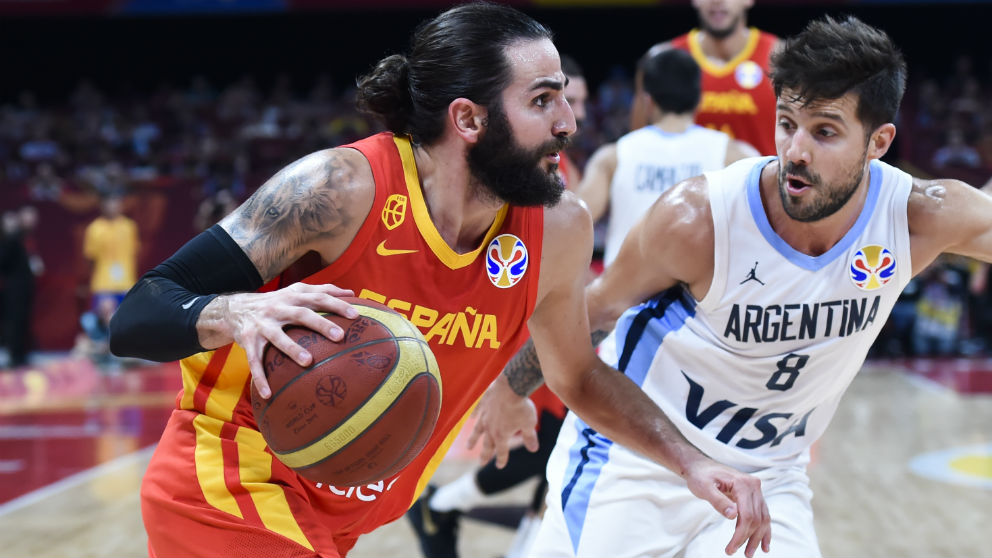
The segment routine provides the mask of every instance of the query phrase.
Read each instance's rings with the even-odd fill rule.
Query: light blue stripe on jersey
[[[646,302],[627,310],[618,321],[616,328],[618,363],[617,368],[626,375],[639,386],[643,386],[647,372],[654,357],[665,336],[669,333],[682,327],[688,318],[694,315],[696,304],[686,289],[680,286],[666,290]]]
[[[817,271],[847,252],[867,226],[878,202],[883,171],[877,160],[871,160],[869,168],[869,189],[864,206],[857,220],[840,241],[825,253],[814,257],[795,250],[772,229],[762,203],[760,189],[760,176],[763,169],[775,157],[769,157],[759,162],[753,167],[746,180],[748,203],[752,216],[763,237],[784,257],[794,264],[806,270]]]
[[[647,302],[626,311],[618,322],[616,331],[620,356],[619,369],[631,378],[639,386],[643,385],[649,365],[662,341],[667,334],[682,327],[688,318],[695,314],[695,302],[685,289],[678,287],[665,291]],[[609,460],[609,451],[614,442],[598,433],[578,418],[574,425],[580,432],[569,452],[570,457],[565,473],[569,481],[562,490],[562,509],[574,551],[577,551],[592,492],[602,469]],[[632,347],[629,352],[624,347]]]

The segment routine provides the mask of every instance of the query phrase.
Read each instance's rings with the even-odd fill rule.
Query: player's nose
[[[788,161],[807,163],[810,161],[810,154],[809,145],[810,137],[803,129],[797,129],[787,140],[785,148],[784,155]]]
[[[566,135],[566,136],[574,134],[577,128],[575,115],[570,105],[566,101],[559,104],[560,108],[556,113],[552,131],[555,136]]]

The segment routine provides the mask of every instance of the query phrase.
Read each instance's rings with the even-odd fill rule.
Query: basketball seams
[[[256,419],[257,424],[261,424],[268,410],[276,400],[278,396],[288,389],[294,384],[316,368],[324,365],[340,357],[349,355],[358,349],[385,342],[395,342],[397,357],[400,353],[397,342],[399,338],[390,337],[370,340],[358,345],[353,345],[347,350],[338,352],[323,359],[302,370],[291,379],[285,382],[283,386],[272,394],[266,407],[258,412]],[[277,350],[273,346],[273,350]]]
[[[336,343],[304,327],[299,327],[308,338],[303,346],[314,344],[314,356],[320,359],[302,370],[291,361],[270,357],[274,363],[265,373],[276,389],[269,400],[260,400],[252,385],[253,412],[268,448],[281,462],[308,478],[341,486],[356,486],[360,476],[375,475],[371,482],[392,476],[423,451],[434,429],[443,401],[439,366],[430,346],[419,329],[395,310],[375,301],[344,297],[359,313],[359,320],[341,320],[339,316],[321,313],[346,329],[345,339]],[[310,398],[315,396],[332,407],[311,415]],[[277,445],[292,445],[294,449],[274,449],[269,436]],[[318,392],[308,396],[311,385]],[[303,403],[306,407],[297,408],[294,402]],[[385,341],[392,343],[389,347],[378,344]],[[351,390],[344,386],[356,381]],[[433,380],[420,380],[423,375]],[[307,414],[312,419],[300,419]]]
[[[434,379],[431,371],[425,371],[415,375],[404,387],[398,395],[390,402],[389,407],[383,409],[365,429],[370,429],[386,417],[392,408],[399,404],[404,394],[415,387],[415,382],[426,375],[430,379]],[[402,452],[398,452],[397,458],[387,466],[382,469],[388,472],[380,478],[370,478],[348,484],[362,485],[382,480],[396,473],[391,471],[399,463],[405,460],[410,450],[418,440],[413,436]],[[316,466],[339,455],[343,451],[360,440],[358,435],[332,453],[307,466]],[[427,419],[433,397],[429,389],[425,391],[427,396],[424,400],[423,411],[420,415],[420,423],[414,432],[419,432]]]
[[[330,455],[320,455],[323,448],[329,445],[336,448],[331,455],[338,453],[352,441],[364,432],[387,410],[394,404],[415,378],[425,373],[430,374],[429,364],[424,358],[412,363],[398,358],[393,368],[371,395],[355,406],[355,410],[320,438],[301,448],[285,451],[273,450],[284,463],[294,468],[309,467]],[[415,340],[404,340],[415,343],[419,346],[419,342]]]

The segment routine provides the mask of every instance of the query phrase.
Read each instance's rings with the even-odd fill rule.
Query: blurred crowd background
[[[28,351],[105,351],[105,323],[114,306],[101,310],[92,297],[101,257],[118,248],[131,258],[138,276],[238,205],[280,167],[309,152],[346,143],[379,130],[353,107],[353,82],[384,55],[403,50],[415,24],[453,3],[438,1],[405,2],[145,1],[56,0],[40,3],[0,0],[0,48],[5,74],[0,83],[0,209],[3,213],[0,286],[5,320],[28,311],[27,332],[4,328],[4,342],[25,332]],[[897,143],[885,159],[920,176],[955,177],[981,188],[992,175],[992,61],[981,35],[992,12],[992,2],[756,2],[748,24],[787,37],[817,15],[850,13],[887,30],[904,50],[910,65],[909,88],[899,117]],[[555,31],[559,50],[579,60],[590,86],[589,117],[569,152],[580,166],[598,145],[615,140],[627,130],[634,62],[650,45],[685,32],[698,24],[689,1],[513,1]],[[874,350],[874,357],[984,355],[992,351],[992,296],[987,267],[963,258],[945,258],[917,278],[905,294]],[[94,222],[113,230],[119,215],[131,222],[132,237],[111,247],[95,244]],[[111,266],[105,273],[126,283],[134,280]],[[0,367],[22,364],[16,355],[7,354]],[[27,298],[17,288],[29,276],[31,285]]]

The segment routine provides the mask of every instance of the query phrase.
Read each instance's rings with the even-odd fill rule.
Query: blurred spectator
[[[968,294],[968,283],[965,271],[957,266],[950,265],[946,259],[940,258],[920,275],[920,296],[916,304],[916,316],[913,337],[914,352],[918,356],[949,356],[958,352],[961,335],[962,318]]]
[[[120,198],[125,194],[128,188],[127,175],[122,165],[118,160],[111,158],[106,163],[85,167],[79,170],[80,179],[91,188],[102,198]]]
[[[136,280],[136,261],[139,244],[137,226],[132,220],[122,214],[122,198],[112,195],[104,198],[101,203],[101,215],[87,226],[85,232],[83,252],[86,258],[93,262],[93,270],[90,284],[93,308],[102,297],[110,296],[119,303]]]
[[[896,302],[888,320],[872,348],[871,356],[894,357],[909,357],[915,355],[914,334],[917,312],[916,308],[920,295],[920,278],[913,277],[903,290]]]
[[[203,231],[219,221],[238,207],[239,203],[237,199],[229,189],[222,189],[203,200],[199,206],[194,221],[194,226],[197,231]]]
[[[964,132],[959,128],[950,128],[947,133],[947,141],[945,145],[937,149],[933,156],[932,165],[938,169],[949,167],[977,168],[981,166],[981,158],[976,148],[966,143]]]
[[[28,193],[31,199],[37,201],[56,201],[60,198],[65,185],[64,181],[56,174],[54,166],[48,162],[43,162],[38,164],[34,176],[29,179],[28,186]]]
[[[54,162],[59,158],[60,152],[58,144],[51,138],[47,123],[43,120],[33,123],[31,137],[20,145],[19,154],[22,160],[29,163],[35,163],[44,161],[49,162]]]
[[[149,118],[148,111],[144,105],[138,104],[133,109],[133,120],[130,131],[130,137],[131,147],[135,155],[140,158],[151,158],[153,148],[158,140],[161,136],[161,131],[158,125],[154,121]]]
[[[216,92],[210,84],[208,79],[202,75],[195,75],[192,79],[189,87],[185,93],[184,100],[191,108],[196,109],[206,108],[214,102],[217,96]]]
[[[2,214],[2,232],[0,232],[0,291],[2,291],[2,308],[3,338],[8,352],[8,366],[12,368],[27,365],[32,342],[31,327],[31,314],[34,296],[34,275],[31,269],[29,254],[24,243],[24,231],[19,213],[15,211],[7,211]]]
[[[915,119],[915,124],[924,130],[932,130],[945,121],[947,109],[947,103],[944,99],[937,81],[933,79],[927,79],[922,82],[917,89],[917,103]]]
[[[116,358],[109,351],[109,323],[118,305],[118,301],[112,296],[102,295],[96,297],[93,309],[84,312],[80,318],[81,332],[77,335],[72,352],[73,356],[87,358],[102,368],[112,367],[116,362]]]
[[[39,251],[37,236],[38,211],[34,206],[26,205],[21,208],[18,212],[19,224],[21,228],[21,235],[24,246],[28,256],[29,266],[34,276],[37,277],[44,273],[45,267]]]

